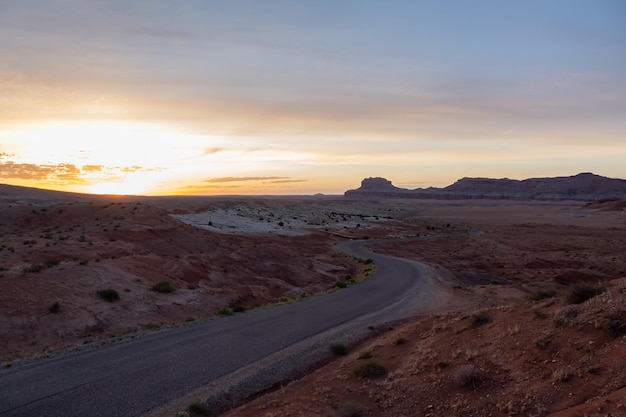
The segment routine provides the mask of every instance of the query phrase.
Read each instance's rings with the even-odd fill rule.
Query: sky
[[[626,178],[626,3],[620,0],[437,1],[299,0],[0,0],[0,183],[79,192],[123,194],[337,194],[358,187],[364,177],[384,177],[403,188],[446,186],[463,177],[524,178],[574,175],[583,171],[616,178]]]

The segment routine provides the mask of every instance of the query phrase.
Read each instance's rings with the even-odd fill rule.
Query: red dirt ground
[[[215,203],[197,200],[59,200],[22,202],[5,198],[0,206],[0,360],[4,362],[86,342],[102,343],[160,325],[181,325],[187,320],[213,316],[220,307],[240,305],[250,307],[331,288],[337,279],[360,272],[358,263],[333,251],[332,246],[348,237],[385,239],[373,245],[377,251],[436,265],[445,284],[453,287],[460,301],[453,310],[414,317],[356,346],[349,346],[350,352],[309,375],[224,414],[228,416],[520,416],[626,416],[626,213],[620,204],[538,203],[495,201],[389,201],[377,204],[339,200],[347,208],[380,212],[380,218],[326,232],[322,229],[303,236],[221,234],[193,228],[168,215],[196,211]],[[574,285],[588,283],[604,291],[581,304],[569,304],[565,298]],[[353,370],[372,359],[385,368],[385,375],[375,378],[357,377]],[[95,292],[110,287],[118,292],[121,300],[110,303],[98,297]],[[167,279],[177,290],[167,295],[150,290],[153,285]],[[290,201],[290,205],[307,210],[306,203]],[[280,199],[263,202],[280,208]],[[56,301],[61,311],[51,312]],[[250,204],[245,199],[231,204]]]
[[[421,240],[388,242],[375,245],[378,251],[439,265],[444,278],[455,286],[458,295],[474,302],[472,308],[462,311],[416,317],[350,349],[350,353],[305,377],[225,414],[229,417],[272,416],[394,416],[626,416],[626,277],[626,218],[623,211],[606,212],[579,209],[576,205],[552,205],[487,202],[441,203],[421,204],[419,217],[405,219],[407,235],[420,233]],[[567,304],[565,297],[574,283],[588,282],[603,288],[604,292],[580,304]],[[386,376],[364,379],[355,375],[355,369],[372,360],[386,368]]]

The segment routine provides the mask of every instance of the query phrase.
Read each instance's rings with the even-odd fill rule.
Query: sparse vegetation
[[[584,302],[591,298],[595,297],[604,291],[604,288],[598,285],[596,285],[581,283],[583,284],[576,284],[570,287],[567,292],[565,296],[565,302],[568,304],[579,304]]]
[[[356,377],[363,378],[378,378],[383,377],[388,373],[387,369],[376,360],[371,360],[358,366],[354,369],[354,373]]]
[[[244,312],[246,311],[246,307],[242,305],[235,305],[232,309],[234,313],[239,313]]]
[[[470,386],[476,388],[478,381],[478,372],[473,365],[464,365],[457,369],[453,376],[454,381],[457,385],[464,386]]]
[[[364,360],[365,359],[371,359],[373,356],[372,352],[368,350],[363,352],[358,356],[358,359]]]
[[[610,317],[605,320],[601,323],[601,327],[609,336],[613,337],[617,337],[621,336],[626,335],[626,324],[621,317]]]
[[[27,273],[36,273],[41,272],[44,268],[45,270],[45,266],[40,264],[33,264],[29,266],[24,268],[23,271]]]
[[[193,322],[197,319],[193,318],[195,317],[189,316],[185,318],[185,322],[188,323]]]
[[[538,290],[533,292],[529,295],[529,299],[532,301],[537,301],[549,298],[556,296],[556,291],[554,290]]]
[[[56,301],[50,305],[48,309],[49,313],[53,314],[57,314],[60,313],[61,310],[61,306],[59,302],[57,301]]]
[[[342,417],[361,417],[366,415],[364,410],[362,408],[355,404],[349,403],[347,403],[343,405],[339,411],[339,415]]]
[[[217,311],[217,315],[224,316],[232,316],[234,313],[232,308],[228,307],[222,307]]]
[[[471,324],[473,327],[477,327],[484,324],[489,323],[491,319],[486,311],[477,311],[479,312],[475,312],[470,315],[470,320]]]
[[[161,325],[158,323],[150,322],[152,323],[148,323],[143,326],[144,328],[149,330],[153,330],[161,328]]]
[[[212,415],[211,414],[211,412],[210,408],[203,402],[198,401],[191,403],[187,408],[188,411],[195,414],[199,416],[203,416],[203,417]]]
[[[346,288],[348,286],[346,282],[341,280],[337,281],[336,280],[335,286],[338,288]]]
[[[541,335],[534,340],[533,343],[537,348],[542,349],[546,349],[549,342],[548,338],[549,340],[550,335]]]
[[[171,285],[169,281],[164,280],[159,282],[152,287],[152,290],[159,293],[171,293],[175,291],[176,289]]]
[[[337,343],[330,345],[330,349],[333,354],[337,356],[343,356],[347,354],[348,350],[346,346],[342,344],[338,343]]]
[[[45,266],[46,268],[50,268],[56,266],[60,264],[60,260],[56,259],[49,259],[45,261]]]
[[[552,377],[555,383],[556,382],[566,382],[571,379],[572,375],[570,372],[565,369],[561,368],[559,368],[552,373]]]
[[[394,345],[401,345],[406,343],[407,341],[407,340],[404,336],[400,335],[394,341]]]
[[[117,291],[111,288],[107,288],[102,290],[97,291],[97,295],[99,296],[106,301],[111,302],[112,302],[116,301],[120,299],[119,294]]]

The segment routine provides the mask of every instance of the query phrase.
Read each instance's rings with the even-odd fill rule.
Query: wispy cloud
[[[74,164],[69,163],[47,164],[20,163],[9,160],[2,160],[12,156],[3,152],[0,156],[0,178],[8,180],[17,180],[34,181],[39,182],[44,185],[82,185],[91,184],[102,181],[120,180],[127,174],[142,172],[149,172],[162,171],[162,168],[147,168],[139,166],[135,166],[121,167],[117,166],[113,167],[102,165],[86,165],[79,167]]]
[[[278,180],[263,182],[265,183],[276,184],[291,183],[295,183],[306,182],[309,180],[301,179],[287,179],[283,180]]]
[[[4,179],[19,179],[24,180],[47,181],[59,184],[79,184],[83,182],[84,177],[80,169],[75,164],[64,164],[42,165],[26,163],[16,163],[12,161],[8,161],[0,163],[0,177]]]
[[[203,181],[206,183],[230,183],[236,182],[259,181],[282,180],[289,180],[290,177],[271,177],[226,177],[210,178]]]

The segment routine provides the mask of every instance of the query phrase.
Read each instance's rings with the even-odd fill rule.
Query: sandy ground
[[[227,413],[231,416],[450,416],[568,415],[626,416],[626,341],[623,332],[626,321],[626,213],[621,205],[592,205],[584,208],[580,203],[534,203],[495,201],[418,201],[356,202],[334,198],[151,199],[81,200],[31,199],[4,197],[0,205],[0,328],[1,358],[4,364],[63,347],[107,343],[157,327],[176,325],[214,315],[220,307],[241,305],[251,307],[333,288],[338,279],[359,273],[360,263],[334,252],[333,246],[347,238],[385,239],[374,247],[380,252],[413,259],[434,266],[442,280],[465,304],[457,304],[455,311],[417,316],[356,346],[348,346],[349,353],[309,375]],[[587,282],[602,288],[604,292],[580,304],[571,305],[564,299],[574,285]],[[387,370],[378,378],[357,377],[353,370],[369,360],[375,360]],[[116,289],[121,299],[108,303],[95,293],[106,288]],[[152,291],[153,284],[166,280],[176,289],[171,294]]]

